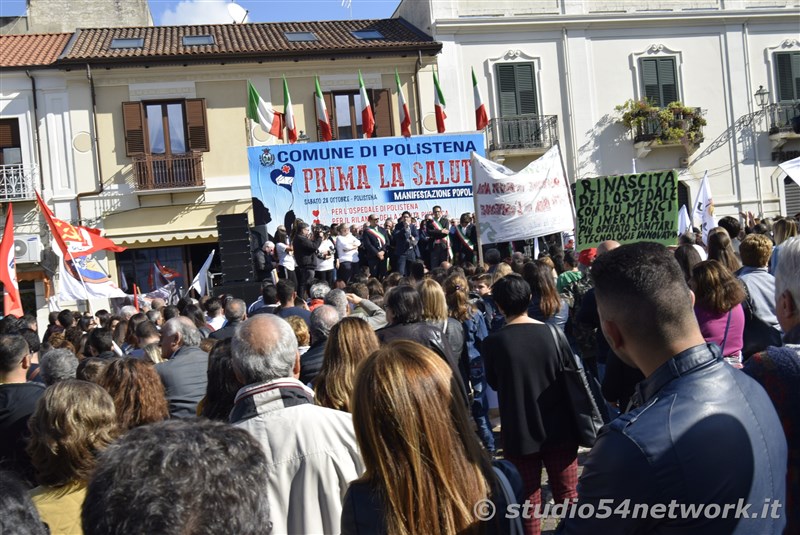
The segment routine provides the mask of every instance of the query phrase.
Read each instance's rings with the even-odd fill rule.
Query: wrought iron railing
[[[697,144],[703,140],[703,126],[705,122],[701,108],[694,108],[691,113],[674,112],[670,115],[671,119],[667,120],[660,116],[659,111],[652,112],[634,127],[634,143],[659,140],[663,143],[677,143],[686,141]]]
[[[488,133],[489,151],[520,149],[547,149],[553,146],[558,139],[557,115],[520,115],[497,118],[490,120],[488,127]]]
[[[202,153],[198,152],[168,155],[166,154],[150,154],[133,157],[133,168],[136,181],[136,189],[142,190],[169,189],[204,186],[204,179],[202,169]]]
[[[24,165],[22,164],[11,164],[7,165],[0,165],[0,200],[6,201],[15,200],[26,200],[35,198],[35,189],[39,170],[37,164]]]
[[[770,135],[782,133],[789,133],[800,134],[800,101],[777,103],[770,106],[766,111],[769,123],[769,131]]]

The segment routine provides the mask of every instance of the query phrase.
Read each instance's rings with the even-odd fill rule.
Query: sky
[[[275,22],[321,20],[366,19],[390,18],[400,0],[237,0],[238,4],[248,11],[248,22]],[[187,25],[231,22],[227,7],[229,0],[148,0],[155,25]],[[0,16],[19,16],[25,13],[26,0],[0,0]]]

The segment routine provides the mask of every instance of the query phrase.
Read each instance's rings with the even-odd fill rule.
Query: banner
[[[288,145],[248,147],[248,157],[256,226],[269,223],[289,225],[298,217],[309,223],[338,224],[360,224],[366,222],[369,213],[375,213],[381,222],[388,218],[397,219],[406,209],[414,217],[421,218],[438,204],[452,218],[473,210],[470,153],[484,155],[484,134],[462,134],[364,139]]]
[[[99,262],[90,256],[79,257],[72,259],[64,256],[58,246],[52,249],[61,259],[58,293],[57,297],[59,302],[85,300],[101,298],[129,297],[126,293],[119,289],[102,267]]]
[[[484,243],[493,243],[519,240],[572,230],[574,224],[567,179],[564,174],[559,148],[557,144],[517,174],[501,165],[474,154],[473,163],[476,217],[481,238]]]
[[[577,240],[577,250],[594,247],[604,240],[615,240],[623,244],[642,241],[651,241],[673,246],[677,241],[678,219],[677,186],[679,177],[676,171],[670,170],[578,180],[576,184]]]

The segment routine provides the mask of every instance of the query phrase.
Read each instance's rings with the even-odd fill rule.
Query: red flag
[[[53,213],[40,196],[36,191],[37,202],[44,215],[53,236],[64,256],[81,257],[102,250],[109,250],[115,252],[122,252],[127,248],[116,245],[112,240],[102,237],[99,229],[78,226],[74,226],[62,220],[55,218]]]
[[[140,311],[140,307],[138,299],[138,289],[136,284],[133,284],[133,296],[135,309],[137,313]]]
[[[13,315],[20,317],[24,315],[19,292],[16,271],[14,252],[14,225],[12,204],[9,202],[6,221],[2,239],[0,243],[0,261],[2,261],[2,265],[0,265],[0,282],[2,282],[4,287],[4,293],[3,298],[5,315]]]
[[[181,273],[175,270],[168,267],[163,266],[157,258],[156,261],[156,266],[158,270],[167,283],[177,278],[182,277]]]

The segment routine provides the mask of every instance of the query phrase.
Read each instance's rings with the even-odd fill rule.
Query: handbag
[[[746,285],[743,285],[745,289],[746,297],[742,303],[745,319],[745,324],[743,334],[743,341],[742,356],[745,361],[754,354],[764,350],[769,346],[779,347],[783,345],[781,333],[776,329],[759,318],[755,313],[753,303]]]
[[[603,420],[597,405],[591,393],[588,381],[584,371],[577,361],[563,334],[557,327],[547,324],[556,345],[559,363],[559,373],[563,382],[572,411],[574,421],[576,425],[579,445],[586,447],[592,447],[603,424]]]

